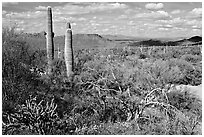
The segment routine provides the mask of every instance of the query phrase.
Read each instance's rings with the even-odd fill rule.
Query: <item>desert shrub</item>
[[[184,60],[180,59],[170,59],[169,61],[169,65],[172,66],[178,66],[180,70],[181,71],[183,76],[184,76],[182,80],[181,78],[178,83],[188,85],[186,84],[195,85],[200,85],[202,80],[202,76],[201,69],[198,68],[193,66],[192,64]]]
[[[194,46],[196,47],[193,47],[189,50],[191,50],[190,53],[190,54],[195,55],[201,55],[201,50],[199,46]]]
[[[148,49],[151,51],[148,51],[152,54],[150,54],[152,58],[159,59],[165,58],[162,56],[165,56],[165,54],[163,50],[163,47],[156,47],[152,49]]]
[[[200,102],[197,98],[190,96],[190,94],[187,90],[182,92],[177,90],[175,90],[169,93],[168,94],[169,99],[170,103],[171,104],[180,110],[184,112],[186,112],[190,111],[195,114],[200,118],[202,117],[202,113],[201,100]]]
[[[175,66],[171,67],[169,63],[170,62],[159,59],[160,60],[153,60],[143,61],[135,65],[134,68],[127,68],[127,65],[125,65],[124,71],[123,73],[125,77],[128,73],[129,71],[129,77],[130,77],[129,81],[132,81],[134,86],[138,88],[142,89],[145,91],[147,91],[157,87],[163,87],[167,84],[172,83],[176,83],[181,80],[182,80],[184,76],[181,71],[179,67]]]
[[[52,132],[53,129],[51,128],[55,128],[57,123],[57,119],[58,117],[56,112],[55,111],[57,105],[54,104],[52,99],[51,103],[46,102],[44,105],[43,102],[44,104],[43,100],[38,103],[36,102],[36,98],[31,98],[27,100],[26,99],[26,104],[20,105],[16,108],[16,112],[12,114],[7,115],[7,121],[5,121],[4,129],[5,132],[8,132],[8,130],[12,130],[14,131],[19,129],[28,128],[32,132],[40,134],[48,134],[48,132]],[[16,129],[14,128],[15,126],[16,128]]]
[[[25,100],[28,95],[28,94],[32,94],[32,80],[36,78],[36,75],[31,73],[27,67],[26,63],[27,64],[29,65],[30,60],[30,56],[28,52],[29,47],[25,41],[20,40],[16,37],[21,34],[16,33],[14,29],[9,29],[5,28],[2,32],[2,39],[3,43],[2,44],[2,86],[3,106],[2,105],[3,110],[10,110],[13,108],[10,106],[15,106]],[[11,105],[7,105],[9,104],[13,104]]]
[[[201,72],[201,67],[197,64],[200,60],[200,55],[192,53],[189,47],[178,47],[172,48],[170,46],[164,55],[163,47],[158,47],[153,50],[151,54],[147,53],[148,49],[143,48],[142,50],[136,47],[132,47],[104,49],[83,49],[75,51],[74,56],[74,78],[67,78],[66,73],[65,64],[63,59],[54,59],[52,66],[53,74],[49,76],[30,72],[29,68],[34,66],[41,69],[46,70],[46,52],[38,50],[34,52],[27,52],[29,45],[21,39],[15,39],[16,35],[11,32],[7,34],[8,30],[3,36],[12,36],[12,38],[4,37],[3,54],[3,60],[2,64],[3,70],[2,86],[3,94],[3,110],[4,134],[80,134],[92,135],[117,134],[125,135],[136,134],[201,134],[197,128],[201,119],[201,105],[196,99],[179,92],[168,92],[170,84],[190,84],[195,85],[200,84],[202,79]],[[45,111],[47,106],[53,108],[51,112]],[[42,116],[36,113],[41,110],[45,112]],[[12,126],[9,127],[8,116],[10,117]],[[29,95],[35,95],[37,99],[29,98]],[[52,117],[50,112],[54,113],[56,117]]]
[[[124,122],[118,123],[114,123],[108,122],[110,123],[100,123],[102,124],[92,126],[88,128],[84,128],[80,130],[77,131],[77,134],[80,135],[137,135],[141,133],[137,130],[137,128],[133,126],[135,125],[130,123]]]
[[[15,30],[17,28],[13,27],[9,28],[10,27],[3,27],[2,30],[2,44],[6,44],[8,42],[12,39],[16,38],[18,35]]]
[[[181,54],[181,51],[179,49],[175,48],[176,49],[172,48],[167,54],[169,54],[170,58],[180,58]]]
[[[50,135],[57,134],[73,134],[73,133],[76,129],[75,122],[74,124],[73,120],[68,117],[65,116],[61,119],[58,115],[57,109],[58,105],[54,102],[54,98],[53,98],[49,101],[45,101],[44,99],[40,99],[35,97],[34,98],[30,96],[31,97],[27,100],[25,104],[19,105],[15,108],[15,112],[11,113],[3,113],[3,134],[20,134],[18,135],[26,134],[35,135],[37,134],[42,135],[47,134],[45,135],[52,134]]]
[[[140,54],[139,57],[139,59],[146,59],[148,57],[144,54]]]
[[[29,95],[36,95],[37,92],[46,92],[49,90],[49,86],[44,83],[44,81],[39,80],[40,76],[38,72],[36,71],[31,71],[31,68],[45,69],[45,64],[43,59],[44,55],[44,53],[40,51],[34,51],[30,50],[30,47],[25,40],[21,38],[21,34],[15,32],[15,29],[4,29],[2,32],[3,37],[2,52],[2,91],[3,103],[2,108],[4,112],[9,112],[18,105],[22,104],[26,100],[28,99]]]
[[[65,61],[61,59],[55,59],[54,61],[53,59],[52,66],[52,73],[53,77],[62,76],[66,76],[66,70]]]
[[[169,99],[169,103],[179,109],[185,116],[185,122],[181,122],[180,125],[181,130],[180,130],[179,134],[188,134],[188,135],[193,134],[201,134],[201,132],[199,128],[201,127],[200,123],[202,118],[202,102],[198,99],[195,97],[191,96],[188,90],[182,91],[182,92],[179,90],[173,90],[167,94]],[[172,134],[178,134],[177,132],[171,130],[176,130],[175,129],[175,127],[172,127],[170,132]]]
[[[149,75],[153,78],[155,82],[153,83],[158,84],[156,83],[163,85],[167,84],[168,83],[174,83],[178,81],[180,79],[182,79],[182,74],[179,68],[177,67],[170,67],[168,61],[164,61],[160,59],[161,60],[157,60],[151,63],[144,66],[150,74]]]
[[[102,135],[111,135],[115,134],[120,135],[143,134],[179,134],[200,134],[199,130],[197,129],[198,123],[198,119],[194,119],[192,118],[196,116],[194,115],[183,115],[186,114],[186,113],[179,110],[173,106],[168,104],[169,99],[165,93],[166,92],[159,89],[155,89],[150,92],[146,96],[144,100],[137,100],[140,99],[135,96],[125,96],[125,98],[120,98],[120,100],[124,102],[129,108],[130,110],[132,105],[138,107],[137,110],[133,109],[132,112],[136,111],[136,113],[132,113],[131,118],[130,116],[130,121],[113,123],[110,121],[106,123],[100,123],[96,125],[93,125],[88,127],[80,128],[76,131],[78,135],[79,134],[93,135],[97,134]],[[134,104],[135,105],[127,102],[134,101],[138,103]],[[157,91],[162,91],[160,92]]]
[[[180,58],[188,62],[192,63],[196,63],[202,60],[202,57],[197,55],[187,54],[184,55]]]
[[[38,66],[36,67],[41,68],[45,70],[47,62],[47,60],[46,51],[44,50],[35,50],[37,51],[33,51],[30,55],[30,65],[33,66]]]
[[[182,82],[182,83],[187,84],[189,84],[195,86],[202,84],[202,71],[195,69],[193,70],[189,70],[185,71],[185,76]]]
[[[83,101],[84,102],[79,104],[80,108],[83,108],[84,112],[86,109],[90,110],[95,108],[97,113],[95,114],[99,115],[96,117],[99,117],[100,121],[104,122],[105,121],[109,121],[109,117],[111,121],[115,121],[113,117],[117,116],[120,117],[119,113],[123,112],[120,110],[123,108],[118,108],[117,106],[117,102],[119,103],[118,101],[113,99],[112,97],[114,93],[115,95],[120,85],[112,78],[112,74],[109,74],[108,71],[104,72],[101,75],[100,72],[101,72],[100,67],[98,71],[95,67],[96,71],[94,70],[90,70],[87,72],[82,73],[78,79],[77,86],[76,84],[77,89],[81,89],[81,92],[77,91],[82,99],[84,99],[79,102]]]

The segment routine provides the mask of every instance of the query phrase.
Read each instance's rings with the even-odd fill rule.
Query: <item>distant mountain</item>
[[[150,46],[160,46],[167,45],[171,46],[182,45],[188,45],[188,44],[192,45],[201,44],[202,42],[202,37],[198,36],[194,36],[190,38],[186,39],[185,39],[166,41],[163,39],[148,39],[150,40],[145,39],[141,39],[134,37],[125,36],[121,35],[102,35],[102,36],[98,34],[77,34],[73,35],[73,46],[75,51],[75,49],[92,48],[111,48],[116,47],[129,45],[130,46],[139,46],[143,45]],[[42,50],[46,50],[46,38],[43,31],[40,33],[28,34],[26,33],[22,34],[23,39],[28,42],[29,46],[30,44],[31,49],[35,50],[39,49]],[[57,49],[64,50],[65,36],[55,36],[54,39],[55,50],[59,50]]]
[[[102,35],[103,37],[111,40],[118,41],[137,41],[146,40],[150,38],[142,37],[136,37],[132,36],[120,35]]]
[[[97,34],[76,34],[74,35],[73,36],[73,47],[77,49],[82,48],[95,48],[112,47],[117,45],[114,42],[114,41],[107,39]],[[65,36],[58,36],[54,38],[54,42],[56,49],[59,45],[60,49],[64,48],[64,44]]]
[[[174,41],[164,41],[164,39],[161,40],[155,39],[146,40],[137,42],[133,42],[128,45],[131,46],[142,46],[140,45],[147,46],[172,46],[187,45],[195,45],[202,44],[202,37],[198,36],[195,36],[187,39],[183,39]]]
[[[194,37],[189,38],[188,41],[195,42],[201,42],[202,41],[202,37],[198,36],[194,36]]]
[[[151,40],[146,40],[135,42],[129,44],[129,46],[163,46],[164,44],[165,43],[159,40],[153,39],[149,39]]]
[[[82,47],[86,48],[85,47],[89,48],[92,47],[90,48],[99,47],[105,47],[113,45],[114,43],[113,41],[105,38],[100,35],[96,34],[77,34],[73,36],[73,45],[79,47],[77,46]]]
[[[202,37],[198,36],[193,36],[193,37],[186,39],[184,39],[176,41],[174,42],[177,42],[179,46],[180,45],[191,44],[202,43]]]
[[[110,48],[115,46],[119,44],[117,44],[113,41],[103,37],[101,35],[97,34],[77,34],[73,35],[73,45],[74,49],[87,48],[97,48],[110,47]],[[23,34],[24,39],[31,45],[31,48],[37,50],[35,49],[45,50],[46,48],[46,38],[43,34],[39,33],[40,34]],[[62,51],[64,48],[65,40],[65,36],[55,36],[54,39],[55,50],[58,50],[58,46]]]
[[[118,35],[103,35],[101,36],[107,39],[114,40],[127,39],[135,39],[137,38],[132,36]]]

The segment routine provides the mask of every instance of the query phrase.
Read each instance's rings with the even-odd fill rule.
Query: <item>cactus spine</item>
[[[48,7],[47,14],[47,36],[46,40],[47,38],[46,44],[47,42],[47,51],[48,67],[48,74],[51,74],[52,70],[52,66],[50,65],[52,65],[52,61],[54,58],[54,45],[53,38],[54,36],[52,24],[52,11],[51,7]]]
[[[67,72],[67,77],[72,77],[73,71],[74,67],[73,69],[74,61],[73,54],[72,39],[72,32],[70,23],[67,23],[66,25],[65,40],[65,45],[64,54],[66,66]]]

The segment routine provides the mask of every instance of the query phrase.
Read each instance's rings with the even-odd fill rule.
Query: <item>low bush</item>
[[[33,134],[78,135],[109,135],[118,134],[122,135],[143,134],[164,134],[168,135],[177,134],[201,134],[200,125],[201,124],[202,112],[201,102],[186,92],[179,92],[179,90],[169,91],[171,84],[186,84],[197,85],[201,84],[202,79],[200,62],[201,60],[201,55],[197,50],[191,54],[190,47],[179,47],[169,48],[164,53],[164,47],[149,48],[133,48],[91,49],[87,49],[75,50],[74,57],[74,77],[70,78],[66,77],[65,63],[63,58],[55,59],[52,64],[52,75],[46,75],[46,52],[38,50],[34,51],[30,50],[30,46],[13,31],[3,30],[2,59],[2,96],[3,134],[25,134],[29,135]],[[153,50],[150,53],[149,49]]]
[[[202,57],[197,55],[187,54],[184,55],[180,58],[188,62],[192,63],[196,63],[202,61]]]

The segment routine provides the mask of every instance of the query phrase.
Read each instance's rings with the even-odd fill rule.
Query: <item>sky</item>
[[[138,37],[159,38],[189,37],[197,35],[202,35],[202,3],[200,2],[129,2],[59,2],[2,2],[2,23],[3,27],[8,26],[15,26],[17,30],[29,33],[36,33],[46,31],[47,6],[52,6],[53,22],[53,27],[55,35],[65,35],[65,30],[66,22],[71,22],[72,29],[74,34],[78,34],[83,33],[88,34],[113,35],[122,35]]]

